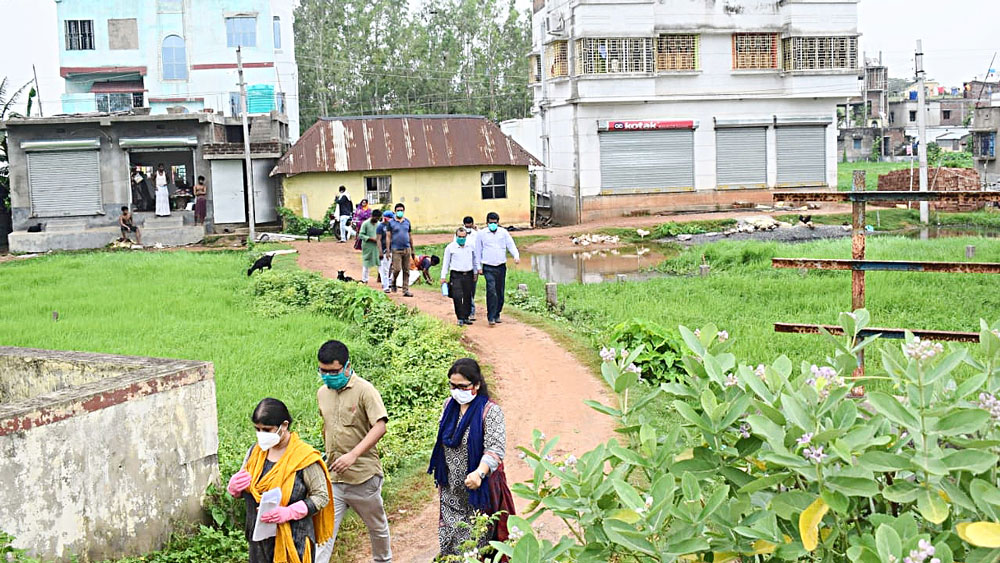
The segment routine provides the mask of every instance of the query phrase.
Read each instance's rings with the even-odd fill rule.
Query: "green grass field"
[[[724,242],[692,248],[665,262],[662,268],[679,274],[637,283],[565,284],[557,288],[569,324],[582,329],[588,326],[598,334],[592,344],[595,348],[604,343],[599,335],[613,325],[632,318],[651,321],[672,329],[682,324],[693,329],[712,322],[736,339],[733,351],[741,362],[753,363],[770,361],[783,354],[797,361],[821,362],[827,352],[817,337],[773,333],[773,322],[835,324],[839,312],[850,309],[850,273],[809,271],[805,276],[796,270],[775,270],[770,267],[771,257],[850,258],[850,240],[842,239],[794,245],[756,242]],[[868,274],[867,303],[875,326],[952,330],[978,330],[980,316],[992,321],[1000,314],[1000,281],[996,277],[981,275],[873,272]],[[870,238],[867,251],[870,258],[963,261],[966,244],[977,245],[976,261],[1000,261],[1000,244],[984,238],[961,238],[921,241],[898,237]],[[526,282],[535,296],[543,294],[543,281],[532,272],[512,271],[508,279],[508,288]],[[703,253],[713,270],[705,279],[694,275]],[[869,365],[878,367],[877,353],[871,355]]]

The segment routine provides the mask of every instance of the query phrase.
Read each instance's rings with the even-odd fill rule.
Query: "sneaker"
[[[466,324],[465,321],[464,321],[460,319],[460,320],[457,321],[457,325],[459,326],[463,326]]]
[[[387,289],[384,290],[385,295],[386,294],[390,294],[391,292],[391,290],[387,288]]]
[[[471,321],[475,321],[476,319],[475,315],[471,315],[468,320]]]
[[[498,324],[501,324],[503,321],[499,318],[497,318],[494,322]]]
[[[493,321],[489,321],[489,327],[494,327],[496,323]]]
[[[403,294],[404,297],[413,297],[413,295],[412,293],[408,291],[404,291]]]

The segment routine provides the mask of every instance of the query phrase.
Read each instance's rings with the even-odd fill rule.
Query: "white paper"
[[[266,523],[261,521],[261,516],[266,513],[272,511],[280,505],[282,493],[280,488],[274,488],[262,494],[258,509],[256,521],[252,538],[253,541],[259,541],[276,536],[277,525],[272,523]]]

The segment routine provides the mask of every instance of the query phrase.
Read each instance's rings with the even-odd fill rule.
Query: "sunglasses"
[[[454,390],[469,390],[474,387],[474,383],[464,384],[465,385],[450,383],[449,381],[450,388]]]

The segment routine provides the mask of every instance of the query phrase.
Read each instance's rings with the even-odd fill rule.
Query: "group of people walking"
[[[346,510],[353,509],[368,528],[374,562],[392,562],[389,525],[382,498],[383,472],[376,445],[386,433],[389,414],[376,387],[354,371],[347,345],[332,339],[321,346],[317,355],[317,372],[322,383],[316,394],[322,425],[324,454],[305,443],[291,428],[294,421],[285,404],[274,397],[261,400],[250,416],[257,440],[245,456],[240,470],[229,479],[228,494],[246,501],[246,535],[249,545],[249,563],[325,563],[329,561]],[[439,547],[441,556],[461,554],[460,546],[471,538],[471,525],[479,514],[513,514],[513,504],[502,468],[507,445],[503,411],[491,398],[477,361],[466,357],[456,361],[446,373],[452,396],[445,401],[436,440],[428,469],[440,491]],[[496,525],[478,541],[482,549],[492,539],[507,539],[496,534],[504,528]],[[259,510],[267,502],[268,511]]]

